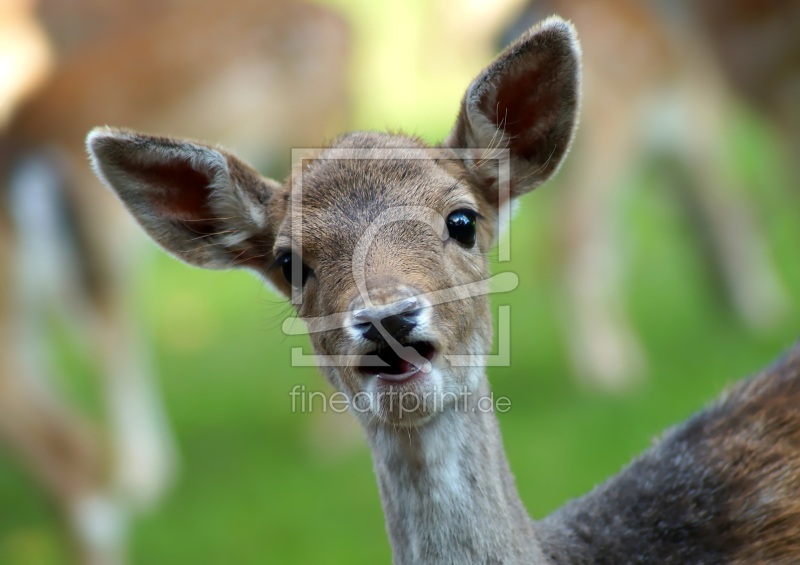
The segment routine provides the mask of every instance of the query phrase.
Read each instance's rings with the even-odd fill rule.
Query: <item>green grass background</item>
[[[619,190],[620,251],[624,256],[627,306],[649,355],[649,373],[640,385],[620,396],[602,394],[580,386],[567,361],[559,246],[556,241],[562,188],[558,182],[527,197],[511,228],[512,262],[501,266],[520,275],[519,289],[496,297],[495,304],[511,304],[512,366],[489,370],[495,394],[509,397],[513,408],[500,416],[507,451],[524,501],[534,517],[541,517],[618,470],[665,428],[706,404],[729,382],[763,368],[800,335],[800,205],[774,140],[765,124],[744,110],[724,132],[732,170],[745,180],[769,238],[771,252],[793,301],[780,324],[768,332],[750,332],[718,298],[688,224],[660,171],[646,165]],[[140,280],[138,301],[155,349],[154,360],[181,455],[181,475],[160,508],[132,524],[131,561],[144,564],[213,563],[389,563],[390,553],[368,450],[347,415],[331,421],[316,414],[292,414],[289,393],[298,383],[310,390],[327,390],[316,369],[290,367],[290,348],[306,342],[285,336],[279,328],[288,311],[284,302],[245,273],[198,272],[152,250],[137,272]],[[409,62],[403,46],[422,33],[425,10],[421,1],[382,10],[375,1],[337,2],[351,20],[355,39],[353,82],[355,127],[401,126],[434,141],[446,134],[468,78],[416,76],[404,82],[413,104],[387,78],[387,85],[368,70],[379,58]],[[67,562],[65,538],[49,504],[9,456],[0,451],[0,563],[46,564]],[[80,352],[61,327],[58,352],[76,398],[91,409],[98,401],[92,386],[91,355]],[[383,45],[381,56],[368,46]]]

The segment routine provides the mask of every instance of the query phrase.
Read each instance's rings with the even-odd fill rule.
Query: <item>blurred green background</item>
[[[532,515],[541,517],[615,472],[663,430],[704,405],[731,381],[764,368],[800,335],[800,209],[788,166],[769,126],[754,112],[744,107],[730,119],[723,137],[732,171],[745,182],[753,205],[767,232],[770,252],[793,303],[772,329],[757,332],[747,329],[719,298],[687,221],[658,168],[644,163],[618,192],[617,215],[625,234],[619,245],[625,267],[623,295],[649,359],[649,373],[637,385],[619,394],[605,394],[581,385],[570,367],[561,306],[564,299],[557,232],[563,184],[557,181],[525,198],[511,229],[512,261],[501,268],[519,273],[520,285],[513,293],[495,296],[494,305],[511,304],[512,366],[490,369],[495,395],[510,398],[512,410],[499,416],[509,457],[523,499]],[[155,350],[154,360],[181,455],[181,475],[161,506],[132,524],[131,555],[132,563],[389,563],[390,552],[368,450],[350,415],[292,414],[289,393],[297,383],[309,390],[328,390],[315,369],[290,367],[290,348],[306,341],[285,336],[279,327],[290,311],[284,302],[248,274],[199,271],[182,265],[151,247],[137,268],[138,301]],[[401,128],[433,142],[446,136],[466,84],[491,57],[490,51],[453,59],[459,63],[441,67],[427,62],[436,28],[432,5],[419,0],[401,3],[330,0],[347,17],[352,33],[352,127],[357,128]],[[0,451],[0,564],[46,564],[67,562],[66,540],[50,505],[10,456]],[[53,330],[72,394],[88,411],[98,411],[91,356],[80,351],[64,326]]]

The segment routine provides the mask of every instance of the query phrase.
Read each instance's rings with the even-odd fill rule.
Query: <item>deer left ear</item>
[[[580,96],[580,49],[575,30],[571,24],[554,16],[531,29],[510,46],[472,82],[466,93],[454,128],[445,143],[449,148],[468,149],[465,161],[468,169],[486,189],[490,201],[498,203],[503,199],[499,186],[498,149],[508,149],[510,158],[510,197],[519,196],[539,186],[557,171],[568,151],[577,125]]]

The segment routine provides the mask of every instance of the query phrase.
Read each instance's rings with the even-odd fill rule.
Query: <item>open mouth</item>
[[[387,345],[382,345],[362,357],[358,370],[362,373],[368,375],[376,375],[385,380],[396,382],[405,380],[421,372],[430,372],[430,364],[436,353],[435,347],[430,342],[420,341],[401,345],[397,352]]]

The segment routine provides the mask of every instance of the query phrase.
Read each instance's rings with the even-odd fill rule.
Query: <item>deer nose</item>
[[[367,307],[355,310],[352,315],[354,325],[364,338],[375,343],[385,342],[384,333],[399,341],[411,333],[417,325],[420,312],[420,306],[418,300],[414,297],[408,297],[387,305]]]

